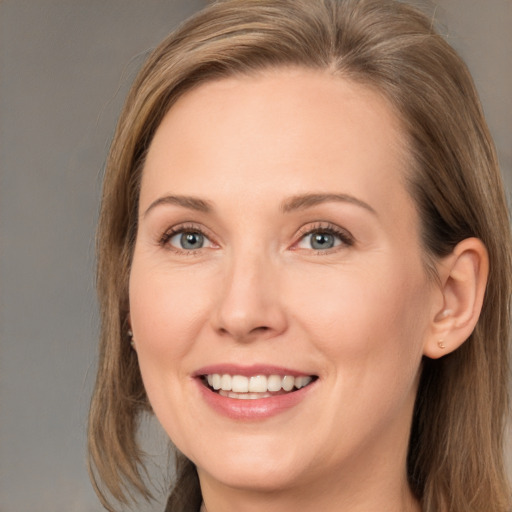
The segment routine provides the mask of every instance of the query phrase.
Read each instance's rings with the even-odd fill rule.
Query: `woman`
[[[392,0],[229,0],[211,5],[169,36],[151,55],[135,82],[120,119],[107,166],[98,241],[98,286],[102,312],[100,364],[90,417],[90,453],[93,479],[104,504],[111,511],[106,492],[123,504],[136,492],[148,497],[141,454],[135,439],[141,412],[152,410],[178,450],[176,482],[165,510],[250,510],[509,511],[512,503],[503,464],[503,435],[507,406],[509,307],[511,284],[510,231],[497,160],[472,81],[463,62],[416,10]]]

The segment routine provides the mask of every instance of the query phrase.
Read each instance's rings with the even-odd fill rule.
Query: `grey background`
[[[0,512],[76,512],[101,510],[89,484],[85,466],[85,422],[95,367],[97,324],[94,284],[94,233],[101,183],[101,172],[122,100],[147,50],[154,46],[181,20],[207,3],[201,0],[0,0]],[[510,196],[512,179],[512,0],[439,0],[436,15],[448,40],[462,53],[474,74],[498,149]],[[161,437],[158,443],[149,441],[148,448],[156,453],[161,451]],[[159,437],[153,426],[145,436],[147,441]],[[137,510],[163,510],[155,505]]]

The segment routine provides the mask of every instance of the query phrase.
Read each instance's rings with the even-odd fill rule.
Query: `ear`
[[[454,351],[466,341],[473,331],[480,315],[487,282],[489,267],[488,253],[482,241],[476,238],[469,238],[462,241],[456,246],[451,254],[439,261],[437,268],[439,277],[440,299],[434,311],[430,327],[430,332],[425,341],[423,353],[427,357],[436,359]]]
[[[130,340],[130,344],[132,348],[132,349],[136,350],[135,341],[131,325],[131,321],[130,314],[129,312],[127,315],[126,323],[128,327],[127,332],[127,334]]]

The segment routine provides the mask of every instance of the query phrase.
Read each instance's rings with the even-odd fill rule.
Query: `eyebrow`
[[[353,204],[363,208],[377,216],[377,213],[369,204],[353,196],[346,194],[318,193],[306,194],[294,196],[282,203],[281,208],[284,213],[299,210],[303,210],[327,202],[340,202]]]
[[[160,205],[166,205],[166,204],[179,206],[185,208],[205,213],[209,213],[212,209],[211,203],[202,199],[191,196],[173,195],[167,195],[159,198],[150,204],[150,205],[145,211],[143,215],[147,216],[150,211]]]
[[[313,194],[304,194],[294,196],[284,201],[281,206],[281,210],[286,213],[294,211],[307,209],[326,202],[341,202],[354,204],[367,210],[376,215],[376,211],[367,203],[353,196],[346,194],[317,193]],[[193,196],[171,195],[167,195],[159,198],[150,204],[143,215],[147,216],[149,212],[158,206],[167,204],[174,205],[204,213],[210,213],[213,208],[210,202]]]

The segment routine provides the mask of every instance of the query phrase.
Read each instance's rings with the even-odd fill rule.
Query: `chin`
[[[296,484],[296,476],[286,469],[270,464],[260,468],[250,467],[242,467],[234,462],[228,467],[224,464],[220,467],[215,467],[209,476],[219,482],[228,487],[246,491],[252,491],[262,493],[271,493],[289,488]],[[201,470],[197,469],[201,476]]]
[[[251,490],[261,492],[273,492],[290,487],[300,479],[297,469],[301,467],[300,461],[291,459],[290,454],[284,454],[278,450],[266,450],[254,442],[254,449],[248,451],[234,448],[223,450],[223,456],[214,455],[207,460],[203,457],[199,457],[196,463],[199,475],[204,472],[212,478],[226,486],[243,490]]]

